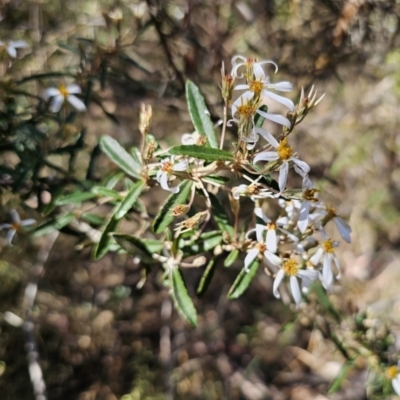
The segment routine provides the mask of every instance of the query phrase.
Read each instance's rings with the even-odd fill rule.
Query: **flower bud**
[[[147,105],[147,107],[143,102],[141,105],[140,116],[139,129],[142,135],[144,136],[149,132],[152,115],[152,109],[151,105]]]
[[[183,204],[179,204],[175,206],[172,211],[172,215],[175,217],[180,216],[187,213],[189,211],[190,207],[189,205]]]

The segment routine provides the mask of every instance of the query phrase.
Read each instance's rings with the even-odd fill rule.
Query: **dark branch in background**
[[[156,30],[160,40],[160,42],[164,50],[170,65],[174,71],[179,81],[184,88],[185,84],[185,77],[183,73],[179,70],[174,61],[170,50],[168,45],[168,41],[166,35],[162,32],[161,23],[157,16],[158,10],[154,10],[156,7],[151,4],[150,0],[146,0],[149,11],[150,17],[151,15],[151,20]]]

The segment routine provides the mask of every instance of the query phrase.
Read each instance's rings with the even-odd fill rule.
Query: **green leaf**
[[[230,267],[237,259],[239,255],[239,250],[237,249],[235,249],[230,252],[230,253],[226,258],[224,262],[224,267]]]
[[[207,232],[200,235],[200,237],[203,242],[202,244],[205,252],[213,249],[222,242],[222,233],[219,231],[213,231],[211,232]]]
[[[169,225],[170,225],[174,218],[172,214],[172,210],[176,205],[180,204],[184,204],[191,190],[193,182],[191,181],[185,181],[179,185],[180,191],[177,193],[172,193],[163,206],[154,220],[153,227],[153,231],[158,234],[164,232]]]
[[[53,220],[47,222],[41,225],[36,228],[33,234],[35,236],[40,236],[49,234],[54,231],[56,230],[60,230],[66,226],[75,219],[75,215],[72,213],[67,213],[69,214],[64,214],[59,216]]]
[[[175,305],[175,306],[180,313],[193,327],[197,327],[197,314],[193,304],[192,300],[189,295],[182,276],[178,266],[172,270],[172,293]]]
[[[213,275],[217,264],[213,258],[208,264],[202,276],[198,287],[196,293],[199,295],[203,294],[208,287]]]
[[[347,360],[345,364],[344,364],[339,372],[339,373],[331,383],[331,384],[328,390],[328,394],[331,394],[336,392],[340,390],[348,374],[354,365],[355,359],[349,359],[351,360]]]
[[[55,200],[55,204],[59,206],[63,205],[74,204],[78,204],[82,203],[82,202],[96,197],[96,194],[88,192],[75,192],[58,198]]]
[[[109,248],[112,243],[112,238],[109,233],[115,232],[118,226],[120,221],[113,218],[111,218],[106,225],[103,231],[98,244],[97,245],[94,249],[94,252],[93,257],[96,261],[102,257],[108,252]]]
[[[109,189],[106,187],[99,186],[95,186],[91,188],[91,192],[98,196],[105,197],[109,197],[116,200],[122,200],[122,196],[116,191],[111,189]]]
[[[265,118],[261,116],[261,115],[257,113],[255,116],[255,124],[254,122],[255,127],[260,128],[262,128],[262,126],[265,120]],[[263,105],[258,109],[264,112],[266,112],[268,111],[268,107],[265,105]]]
[[[135,203],[142,192],[145,186],[145,182],[141,181],[138,181],[131,189],[121,203],[114,215],[114,218],[118,219],[118,220],[124,217],[127,212],[131,209],[134,203]]]
[[[100,146],[102,150],[108,157],[112,161],[118,166],[125,172],[129,175],[136,178],[140,178],[141,168],[142,170],[141,164],[137,163],[134,159],[116,140],[109,136],[106,135],[101,137],[100,142]]]
[[[206,182],[212,182],[217,184],[224,185],[229,179],[228,177],[215,175],[209,175],[201,179]]]
[[[256,259],[250,264],[248,273],[244,267],[235,280],[233,284],[228,293],[228,299],[236,299],[242,295],[246,290],[255,276],[260,264],[260,262]]]
[[[119,172],[115,172],[103,179],[102,183],[101,181],[101,186],[103,186],[109,189],[113,189],[116,185],[125,175],[123,172],[117,171]]]
[[[102,225],[105,223],[105,219],[102,217],[96,214],[90,213],[83,213],[80,218],[85,221],[93,225]]]
[[[210,147],[217,149],[218,147],[218,143],[215,134],[212,122],[203,97],[198,88],[192,81],[188,80],[186,83],[186,95],[188,106],[189,111],[193,124],[196,130],[199,134],[207,137]]]
[[[136,256],[140,256],[144,257],[148,261],[154,261],[151,254],[160,252],[164,247],[164,243],[160,241],[153,239],[140,239],[132,235],[121,233],[113,233],[112,236],[120,246],[130,254]]]
[[[221,202],[218,197],[211,193],[209,193],[211,203],[212,215],[220,230],[228,232],[232,239],[233,238],[234,230],[230,223],[230,219],[226,211],[226,207]]]
[[[213,148],[195,145],[182,145],[180,146],[176,146],[170,149],[169,153],[173,155],[182,155],[192,157],[203,160],[208,161],[233,161],[234,159],[231,153],[226,151]]]

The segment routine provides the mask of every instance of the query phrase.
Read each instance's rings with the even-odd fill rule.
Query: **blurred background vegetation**
[[[192,329],[172,310],[167,290],[162,284],[157,270],[151,270],[143,286],[141,268],[127,256],[113,254],[93,263],[89,249],[78,245],[72,228],[62,230],[54,245],[41,275],[32,320],[49,399],[109,400],[230,399],[262,400],[391,399],[390,384],[380,377],[385,365],[396,364],[400,345],[400,254],[400,159],[399,155],[400,57],[400,3],[395,0],[228,0],[150,1],[145,2],[100,0],[1,0],[0,5],[0,40],[26,40],[31,48],[22,50],[6,76],[0,78],[2,147],[7,145],[10,100],[5,93],[9,84],[19,86],[19,104],[29,107],[30,93],[40,97],[46,87],[54,86],[71,75],[92,98],[87,114],[75,116],[55,130],[56,145],[36,137],[34,146],[42,148],[47,165],[40,162],[37,173],[16,181],[10,171],[22,172],[31,160],[2,149],[1,166],[0,195],[2,221],[7,221],[10,208],[17,208],[26,216],[40,220],[42,207],[53,189],[87,179],[91,157],[98,152],[97,141],[102,134],[112,135],[125,145],[139,144],[139,111],[142,101],[153,106],[152,134],[165,146],[178,142],[182,134],[192,130],[184,96],[184,79],[189,78],[199,85],[208,102],[214,122],[221,118],[223,104],[219,91],[221,61],[229,71],[231,57],[236,54],[275,60],[281,68],[273,80],[288,80],[294,83],[293,100],[298,98],[302,86],[308,91],[313,83],[325,98],[296,131],[291,141],[311,167],[311,178],[318,184],[325,200],[337,206],[353,227],[352,245],[342,243],[338,254],[344,266],[344,275],[328,298],[316,288],[308,302],[296,310],[271,297],[271,279],[261,273],[241,299],[227,302],[226,293],[241,266],[240,260],[229,269],[218,270],[207,295],[197,300],[194,292],[203,270],[189,269],[184,273],[199,313],[199,328]],[[0,261],[0,397],[5,400],[34,399],[29,379],[23,331],[4,320],[8,310],[24,318],[24,290],[31,276],[38,247],[47,239],[19,235],[10,249],[2,239]],[[90,179],[99,180],[117,168],[100,155],[100,167],[90,172]],[[149,210],[155,212],[166,195],[160,191],[159,198],[147,198]],[[30,141],[29,132],[21,130],[21,142]],[[50,178],[49,169],[58,171],[56,182]],[[68,149],[52,153],[51,146]],[[40,127],[41,114],[33,122]],[[27,80],[38,73],[46,76]],[[228,141],[236,139],[231,131]]]

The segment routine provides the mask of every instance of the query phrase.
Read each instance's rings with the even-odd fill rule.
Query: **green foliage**
[[[256,274],[261,263],[257,260],[254,260],[249,266],[247,272],[246,268],[243,268],[235,280],[228,293],[228,299],[237,299],[246,291]]]
[[[180,146],[176,146],[169,150],[169,153],[173,155],[182,155],[186,156],[193,157],[207,161],[233,161],[233,157],[232,153],[225,151],[207,147],[194,145],[182,145]]]

